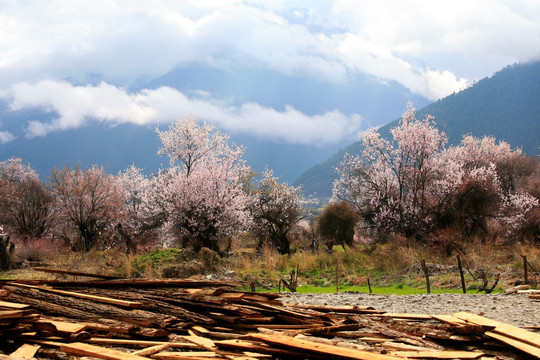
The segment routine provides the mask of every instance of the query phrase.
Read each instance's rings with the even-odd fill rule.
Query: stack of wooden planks
[[[4,281],[0,294],[0,359],[37,358],[68,359],[75,357],[91,357],[105,359],[153,359],[168,360],[191,359],[233,359],[237,360],[272,359],[468,359],[540,358],[540,334],[465,312],[449,315],[397,314],[378,311],[370,307],[350,306],[283,305],[278,293],[255,293],[236,290],[236,284],[231,282],[176,280],[133,280],[108,279],[87,281]]]

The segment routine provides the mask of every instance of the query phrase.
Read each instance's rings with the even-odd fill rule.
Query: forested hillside
[[[477,137],[488,135],[507,142],[513,147],[520,147],[525,154],[531,155],[540,154],[540,62],[508,66],[491,77],[482,79],[469,88],[444,98],[417,111],[418,118],[422,118],[427,114],[434,115],[437,126],[449,136],[449,145],[459,144],[464,134],[471,134]],[[319,198],[331,197],[332,184],[337,175],[334,169],[339,164],[345,153],[358,154],[361,149],[361,143],[357,141],[337,153],[325,162],[309,169],[297,179],[296,184],[303,185],[305,194],[313,195]],[[378,129],[385,138],[389,135],[389,130],[397,125],[399,120],[397,119]]]

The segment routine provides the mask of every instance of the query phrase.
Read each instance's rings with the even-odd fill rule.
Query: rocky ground
[[[298,303],[335,306],[349,305],[366,306],[371,306],[378,310],[395,313],[445,314],[450,314],[462,311],[470,312],[509,324],[523,327],[527,326],[540,327],[540,300],[529,299],[528,294],[442,294],[402,295],[377,295],[362,293],[314,294],[287,293],[281,300],[285,303]]]

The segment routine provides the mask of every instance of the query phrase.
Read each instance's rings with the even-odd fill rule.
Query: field
[[[40,242],[18,249],[19,255],[33,260],[20,263],[18,269],[1,272],[0,279],[44,278],[51,275],[31,270],[36,267],[48,267],[73,271],[117,276],[127,278],[201,278],[235,280],[240,282],[240,288],[261,291],[294,290],[301,293],[358,292],[380,294],[421,294],[427,291],[426,277],[420,262],[425,259],[429,276],[430,289],[432,293],[459,293],[463,292],[456,254],[460,254],[467,293],[479,293],[486,286],[494,292],[499,292],[524,281],[524,255],[527,260],[527,279],[534,288],[540,280],[536,272],[540,267],[540,250],[537,246],[524,244],[503,245],[476,241],[464,246],[457,252],[448,256],[435,249],[401,244],[397,242],[352,248],[334,247],[331,253],[322,249],[314,252],[296,243],[296,251],[291,255],[281,255],[269,247],[264,248],[261,253],[256,253],[250,240],[238,241],[230,256],[222,257],[206,249],[196,254],[176,248],[158,248],[134,255],[115,249],[78,253],[63,251],[46,242]]]

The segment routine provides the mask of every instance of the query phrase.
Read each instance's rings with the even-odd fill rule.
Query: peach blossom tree
[[[222,252],[218,243],[223,240],[230,246],[231,242],[248,224],[250,220],[248,209],[250,198],[244,190],[243,179],[250,170],[243,158],[244,149],[229,143],[229,136],[216,129],[215,125],[205,123],[199,124],[192,116],[170,125],[167,131],[157,131],[163,145],[159,152],[169,157],[171,166],[157,174],[157,187],[160,191],[160,201],[167,215],[167,226],[180,241],[183,247],[191,247],[196,251],[205,247],[217,252]]]

